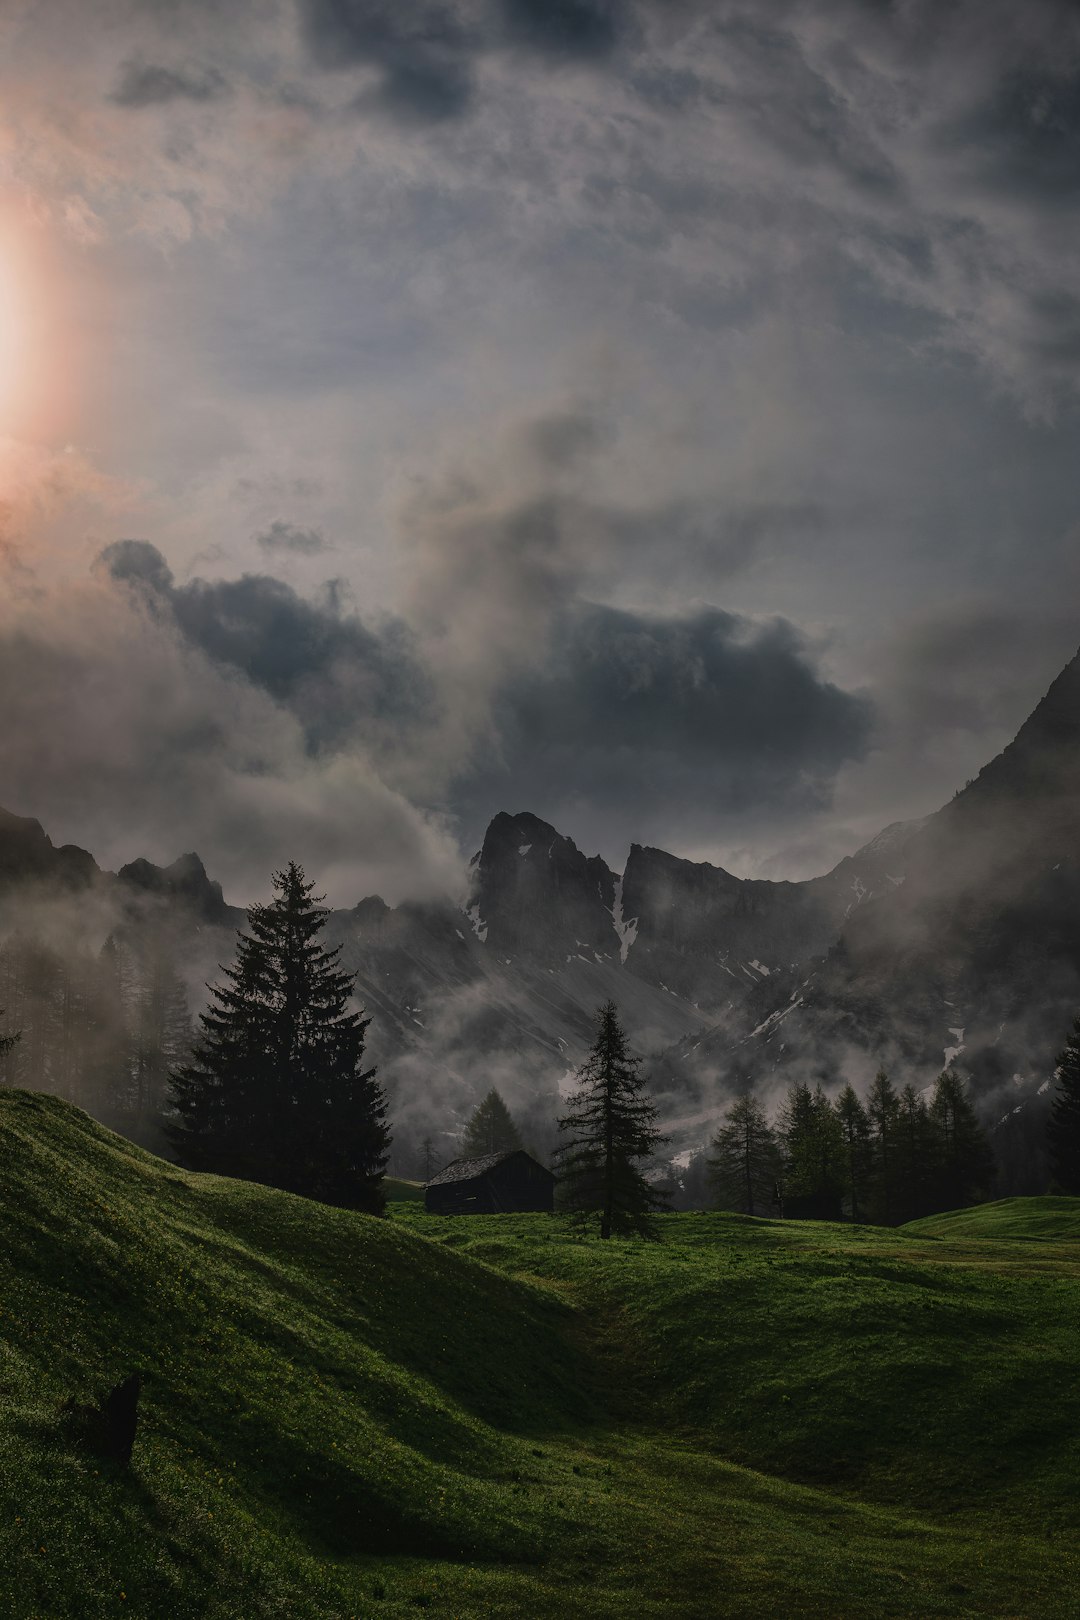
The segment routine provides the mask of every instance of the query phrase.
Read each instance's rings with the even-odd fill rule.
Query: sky
[[[1005,744],[1080,643],[1080,278],[1080,11],[1063,0],[772,0],[279,0],[1,0],[0,57],[0,802],[112,865],[196,849],[239,904],[267,894],[271,869],[299,858],[336,904],[456,893],[488,819],[530,809],[620,870],[631,840],[757,877],[802,878],[825,870],[889,822],[933,811]]]

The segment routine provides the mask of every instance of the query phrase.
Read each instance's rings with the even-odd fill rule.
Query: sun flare
[[[0,426],[9,427],[8,417],[14,403],[23,363],[24,335],[17,281],[9,257],[0,250]]]

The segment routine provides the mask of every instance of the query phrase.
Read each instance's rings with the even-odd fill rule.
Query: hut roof
[[[481,1156],[474,1158],[465,1158],[454,1160],[427,1183],[428,1187],[476,1179],[503,1162],[520,1154],[532,1158],[521,1149],[515,1149]]]

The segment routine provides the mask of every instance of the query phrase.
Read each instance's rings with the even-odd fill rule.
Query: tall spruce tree
[[[1080,1195],[1080,1018],[1076,1018],[1067,1039],[1065,1047],[1057,1059],[1055,1085],[1047,1127],[1047,1141],[1051,1169],[1057,1185],[1067,1194]]]
[[[959,1208],[985,1200],[991,1195],[996,1168],[992,1150],[968,1097],[963,1081],[949,1069],[938,1075],[928,1112],[935,1142],[934,1201],[938,1209]]]
[[[866,1109],[870,1128],[871,1166],[870,1208],[871,1218],[887,1226],[898,1218],[900,1165],[899,1157],[900,1099],[886,1071],[882,1069],[877,1072],[867,1095]]]
[[[836,1100],[835,1113],[840,1126],[843,1143],[842,1161],[845,1192],[852,1221],[859,1222],[866,1218],[872,1169],[871,1126],[869,1115],[849,1082],[844,1087]]]
[[[223,969],[224,983],[211,988],[212,1002],[202,1015],[191,1062],[175,1072],[170,1085],[177,1119],[168,1132],[181,1162],[188,1166],[266,1183],[331,1203],[378,1213],[385,1207],[382,1185],[389,1143],[384,1097],[373,1070],[363,1068],[364,1039],[371,1020],[347,1009],[355,977],[337,968],[340,947],[329,951],[318,941],[328,916],[299,865],[293,863],[273,877],[274,899],[248,910],[249,933],[240,933],[234,965]]]
[[[897,1155],[898,1160],[897,1197],[893,1219],[900,1223],[929,1213],[933,1200],[933,1175],[935,1159],[935,1144],[934,1133],[925,1099],[909,1081],[903,1088],[898,1098]]]
[[[523,1143],[514,1120],[498,1090],[492,1087],[470,1117],[461,1141],[461,1157],[472,1158],[502,1152],[508,1152],[523,1148]]]
[[[773,1203],[775,1186],[781,1174],[782,1161],[778,1138],[769,1125],[763,1105],[748,1088],[729,1106],[725,1121],[712,1138],[709,1171],[717,1207],[752,1215],[770,1213]]]
[[[596,1040],[577,1076],[577,1090],[570,1096],[567,1113],[557,1123],[568,1139],[556,1150],[561,1187],[566,1205],[582,1217],[599,1212],[601,1238],[608,1239],[615,1233],[649,1233],[649,1214],[664,1201],[640,1168],[666,1139],[656,1127],[657,1108],[644,1096],[639,1057],[631,1056],[612,1001],[598,1009]]]

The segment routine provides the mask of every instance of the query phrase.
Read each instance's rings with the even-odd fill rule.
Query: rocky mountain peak
[[[599,952],[616,953],[618,945],[611,916],[615,900],[615,877],[600,856],[586,857],[570,839],[528,811],[513,815],[501,811],[490,823],[474,872],[467,911],[475,933],[491,946],[509,955],[525,952],[537,958],[562,957],[577,944]]]
[[[166,867],[159,867],[142,857],[120,868],[117,878],[131,889],[181,903],[202,921],[215,924],[227,923],[242,915],[226,904],[220,883],[210,879],[201,858],[193,852],[188,852]]]
[[[0,885],[9,886],[24,883],[41,883],[67,890],[87,888],[100,874],[96,862],[88,852],[74,845],[55,846],[37,819],[18,816],[0,807]]]

